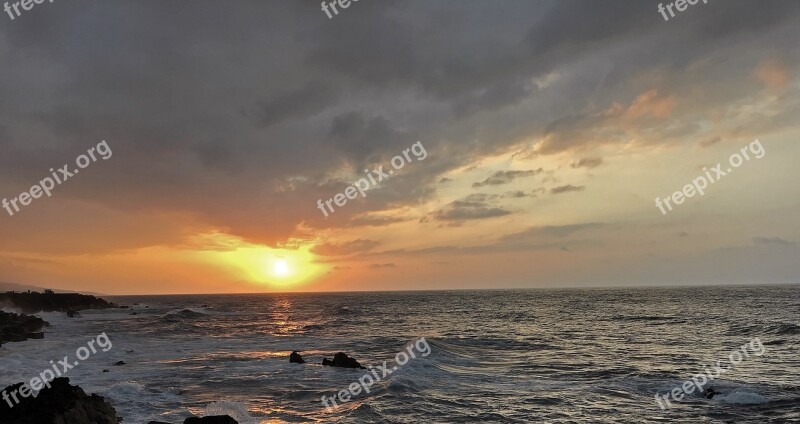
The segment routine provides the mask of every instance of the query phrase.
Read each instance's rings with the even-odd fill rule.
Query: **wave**
[[[796,335],[800,335],[800,325],[786,322],[772,322],[761,325],[755,324],[748,322],[730,323],[727,334],[734,334],[738,335],[742,334],[755,336],[768,334],[769,335],[783,336]]]
[[[686,323],[688,320],[682,317],[672,316],[649,316],[645,315],[641,316],[618,315],[611,316],[611,321],[641,322],[649,322],[653,323],[660,322],[663,324],[682,323]]]
[[[206,314],[189,309],[184,309],[182,310],[168,313],[160,318],[166,320],[187,319],[195,319],[207,316]]]
[[[771,334],[780,335],[796,335],[800,334],[800,326],[795,324],[789,323],[782,323],[780,324],[774,324],[770,326],[773,328],[769,328],[767,332]]]

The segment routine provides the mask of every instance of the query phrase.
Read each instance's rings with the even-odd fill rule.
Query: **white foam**
[[[744,391],[735,391],[729,394],[724,394],[714,397],[715,400],[728,404],[763,404],[768,402],[768,399],[756,393]]]
[[[208,405],[204,414],[206,416],[227,415],[233,418],[241,424],[258,424],[259,422],[256,418],[252,417],[246,407],[243,403],[226,401],[215,401]]]
[[[129,398],[137,395],[144,390],[144,386],[140,384],[136,383],[128,382],[124,382],[113,385],[107,392],[111,397],[125,398]]]

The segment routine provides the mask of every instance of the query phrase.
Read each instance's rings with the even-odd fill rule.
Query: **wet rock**
[[[710,388],[705,389],[703,393],[702,394],[705,398],[710,399],[711,399],[715,396],[722,393],[716,391],[713,387],[708,387]]]
[[[334,355],[333,361],[326,359],[328,358],[323,358],[322,365],[327,366],[341,367],[348,368],[357,368],[366,369],[358,361],[342,352],[339,352]]]
[[[44,338],[44,334],[41,330],[50,324],[40,318],[30,315],[11,313],[0,311],[0,346],[6,342],[19,342],[31,339],[40,339]]]
[[[294,351],[289,356],[290,363],[297,363],[301,364],[305,363],[305,361],[298,352]]]
[[[119,361],[113,364],[116,366],[121,366],[127,364],[123,361]]]
[[[4,424],[48,424],[52,423],[65,424],[117,424],[122,420],[116,416],[116,411],[103,397],[96,395],[87,395],[80,387],[69,385],[69,378],[63,377],[50,381],[50,387],[44,387],[35,398],[30,395],[29,389],[21,383],[6,387],[5,392],[10,393],[15,390],[19,393],[20,389],[28,393],[29,397],[23,397],[20,393],[16,396],[21,402],[10,408],[7,402],[0,402],[0,415]]]
[[[69,309],[71,310],[67,310],[66,314],[68,318],[81,318],[82,316],[82,314],[80,312],[76,311]]]

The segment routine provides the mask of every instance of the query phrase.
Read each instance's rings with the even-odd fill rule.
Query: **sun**
[[[289,275],[289,267],[286,260],[282,259],[278,259],[274,261],[273,268],[273,273],[277,276],[281,277]]]
[[[283,290],[304,284],[320,276],[327,269],[315,262],[315,255],[311,253],[309,245],[298,246],[292,249],[274,248],[245,242],[239,238],[222,234],[212,233],[199,240],[213,246],[226,246],[226,249],[211,249],[201,252],[201,260],[206,262],[213,263],[230,270],[230,276],[236,280],[249,283],[256,287],[266,285],[274,289],[279,289]]]

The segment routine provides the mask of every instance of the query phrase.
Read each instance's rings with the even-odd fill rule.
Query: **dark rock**
[[[110,372],[108,369],[105,369],[101,372],[105,373]]]
[[[184,422],[184,424],[238,424],[238,421],[227,415],[221,416],[194,417],[187,418]]]
[[[238,424],[238,421],[227,415],[222,416],[193,417],[187,418],[184,422],[184,424]],[[147,424],[171,424],[165,422],[157,421],[151,421]]]
[[[70,385],[67,377],[61,377],[50,382],[50,387],[44,387],[34,399],[32,396],[26,397],[17,394],[20,403],[10,408],[7,402],[0,402],[0,415],[4,424],[84,424],[88,423],[99,424],[117,424],[122,420],[116,416],[116,411],[103,397],[96,395],[87,395],[80,387]],[[19,383],[5,388],[6,393],[20,389],[24,383]]]
[[[289,359],[291,364],[292,363],[297,363],[301,364],[305,363],[305,360],[295,351],[293,351],[290,355]]]
[[[70,318],[81,318],[82,316],[82,314],[80,312],[76,311],[69,309],[71,310],[67,310],[66,315]]]
[[[702,394],[705,398],[710,399],[719,394],[721,394],[722,393],[718,392],[711,387],[707,388],[707,390],[706,388]]]
[[[119,361],[113,364],[116,366],[121,366],[127,364],[123,361]]]
[[[18,342],[30,339],[40,339],[44,338],[44,333],[40,331],[50,324],[40,318],[30,315],[11,313],[0,311],[0,346],[6,342]]]
[[[137,312],[133,312],[129,314],[133,316],[138,315],[138,313]]]
[[[0,293],[0,304],[6,303],[12,305],[26,313],[49,312],[62,312],[77,311],[91,309],[96,309],[115,308],[116,305],[94,296],[75,293],[55,293],[49,290],[45,290],[44,293],[32,292],[10,292]]]
[[[334,355],[333,361],[328,360],[327,358],[323,358],[322,365],[327,366],[341,367],[348,368],[357,368],[366,369],[358,361],[353,358],[349,357],[343,352],[339,352]]]

